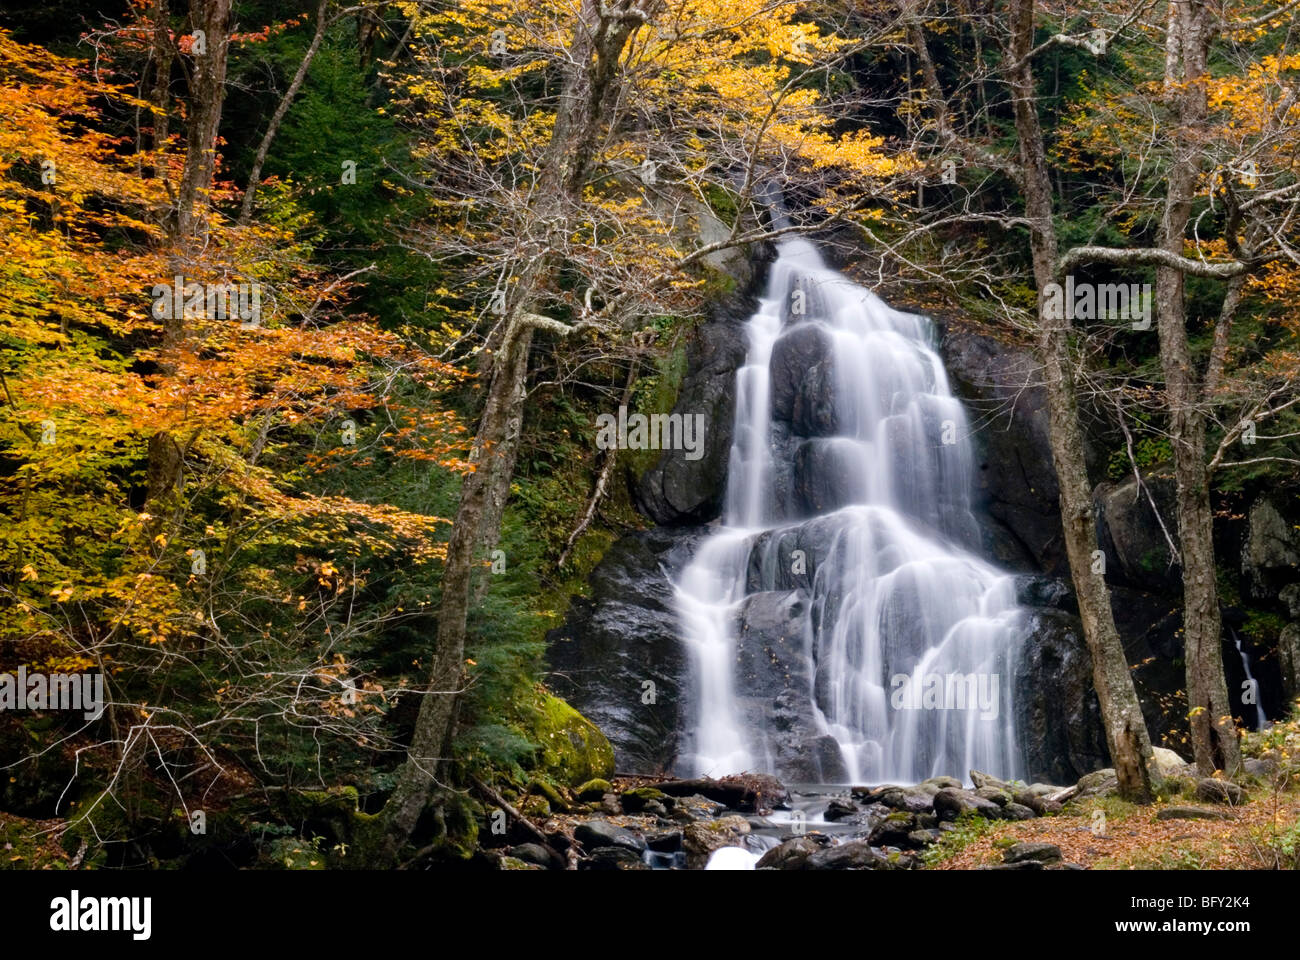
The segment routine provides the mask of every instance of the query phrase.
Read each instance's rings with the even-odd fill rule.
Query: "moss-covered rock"
[[[521,810],[524,816],[532,818],[541,818],[548,817],[551,813],[551,806],[545,797],[541,796],[529,796],[524,800]]]
[[[599,729],[566,702],[539,687],[525,710],[528,738],[539,746],[534,771],[554,782],[572,786],[597,778],[608,780],[614,774],[614,753],[609,741]]]
[[[629,789],[621,795],[620,801],[625,812],[633,814],[643,811],[650,803],[663,803],[668,806],[672,802],[666,794],[658,789],[647,787]]]
[[[575,792],[578,799],[583,802],[599,804],[605,794],[613,792],[614,788],[608,780],[597,778],[585,782],[576,788]]]

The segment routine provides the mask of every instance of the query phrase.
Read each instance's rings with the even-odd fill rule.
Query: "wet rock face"
[[[1251,595],[1257,598],[1276,598],[1288,586],[1300,579],[1300,513],[1287,498],[1261,496],[1250,507],[1242,554],[1242,571],[1248,582]]]
[[[551,687],[604,732],[614,748],[617,770],[631,773],[658,773],[670,770],[677,755],[684,700],[690,693],[688,656],[679,639],[671,580],[689,558],[703,530],[655,529],[626,536],[611,547],[590,577],[591,598],[574,597],[565,624],[547,634]]]
[[[687,526],[710,522],[722,514],[734,423],[736,370],[744,363],[747,347],[744,324],[756,306],[756,285],[762,275],[761,251],[754,271],[743,291],[725,299],[714,311],[713,318],[698,329],[687,347],[687,369],[672,413],[704,416],[703,455],[694,460],[688,459],[686,450],[668,450],[640,479],[633,489],[633,498],[640,512],[662,526]]]
[[[986,547],[993,559],[1013,569],[1042,571],[1052,576],[1069,576],[1059,513],[1057,481],[1051,453],[1046,393],[1041,386],[1038,365],[1028,350],[963,328],[960,324],[945,323],[939,349],[955,388],[969,406],[976,450],[975,477],[979,498],[993,523],[986,526]]]
[[[828,437],[837,434],[832,361],[833,349],[830,336],[821,326],[804,324],[795,327],[778,339],[774,346],[770,360],[772,413],[774,420],[790,423],[798,435],[806,437]]]
[[[813,684],[814,666],[807,652],[808,600],[802,591],[779,592],[769,591],[751,595],[743,603],[738,614],[736,676],[738,698],[749,730],[762,731],[776,774],[786,780],[819,783],[844,782],[848,774],[835,738],[820,733],[814,720]]]
[[[1024,654],[1015,677],[1017,728],[1030,777],[1055,783],[1069,781],[1106,764],[1108,757],[1099,704],[1092,687],[1092,663],[1078,618],[1064,610],[1040,609],[1032,611]]]
[[[1176,489],[1172,476],[1160,475],[1144,476],[1144,491],[1132,476],[1121,482],[1098,484],[1093,493],[1099,544],[1107,559],[1107,581],[1158,592],[1176,592],[1181,590],[1181,574],[1171,555],[1169,540],[1177,541]],[[1152,499],[1159,510],[1159,515],[1152,506]]]

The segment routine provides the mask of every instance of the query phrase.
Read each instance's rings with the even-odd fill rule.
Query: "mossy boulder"
[[[650,803],[659,803],[665,806],[672,803],[667,794],[657,789],[649,787],[640,787],[625,791],[620,797],[620,801],[625,812],[631,814],[641,813]]]
[[[527,710],[527,735],[538,747],[535,771],[554,782],[572,786],[596,779],[608,780],[614,774],[614,753],[609,741],[599,729],[565,701],[539,688]]]
[[[597,778],[585,782],[576,788],[575,792],[579,800],[585,802],[598,802],[602,800],[605,794],[613,792],[614,788],[608,780]]]

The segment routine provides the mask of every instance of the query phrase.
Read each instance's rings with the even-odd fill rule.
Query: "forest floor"
[[[1234,818],[1228,820],[1156,819],[1161,808],[1188,802],[1180,798],[1147,806],[1138,806],[1113,797],[1092,799],[1068,805],[1063,814],[1024,821],[969,821],[946,837],[927,854],[929,869],[968,869],[1003,863],[1003,851],[1013,843],[1023,841],[1048,842],[1060,848],[1064,861],[1091,869],[1263,869],[1295,866],[1300,848],[1300,790],[1257,789],[1244,804],[1222,808]]]

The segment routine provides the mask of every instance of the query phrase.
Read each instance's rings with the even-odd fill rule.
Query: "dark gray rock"
[[[851,841],[817,851],[807,858],[805,868],[811,870],[852,870],[877,869],[888,866],[888,862],[865,841]]]
[[[787,331],[774,344],[769,364],[772,418],[788,423],[797,435],[804,437],[834,436],[838,431],[835,411],[832,361],[833,349],[829,333],[819,324],[801,324]]]
[[[1077,615],[1077,601],[1071,584],[1066,579],[1030,574],[1022,574],[1015,578],[1017,602],[1027,607],[1045,607],[1063,610]]]
[[[526,843],[514,846],[509,850],[509,855],[526,863],[531,863],[551,869],[564,869],[564,863],[557,855],[540,844],[534,843]]]
[[[1034,609],[1028,612],[1027,635],[1015,676],[1015,706],[1018,735],[1030,776],[1057,782],[1072,782],[1085,772],[1106,764],[1108,756],[1100,707],[1093,689],[1092,664],[1080,622],[1075,615],[1057,609]]]
[[[1001,819],[1003,809],[996,803],[979,796],[974,792],[960,789],[944,788],[936,793],[934,799],[934,810],[942,820],[954,820],[964,815],[976,815],[991,819]]]
[[[797,870],[806,869],[808,859],[829,843],[829,838],[819,835],[796,837],[785,841],[767,851],[757,862],[756,869],[768,869]]]
[[[617,870],[646,870],[651,869],[637,852],[623,847],[605,846],[594,850],[589,856],[578,861],[578,869],[602,871]]]
[[[1108,582],[1126,584],[1140,589],[1162,593],[1172,593],[1181,590],[1181,571],[1172,561],[1165,530],[1176,540],[1176,488],[1170,470],[1156,470],[1144,475],[1144,485],[1159,509],[1158,515],[1146,493],[1139,488],[1136,478],[1130,477],[1118,482],[1102,482],[1093,491],[1099,545],[1106,557],[1106,577]]]
[[[935,789],[933,792],[918,788],[892,788],[880,794],[878,801],[893,809],[913,813],[918,813],[933,810]]]
[[[753,752],[771,757],[777,777],[790,781],[832,783],[843,781],[848,776],[837,741],[817,728],[813,699],[812,664],[804,650],[809,627],[807,598],[801,591],[756,593],[745,599],[737,614],[735,693],[742,717],[741,726],[754,738]]]
[[[679,731],[684,727],[684,704],[692,689],[687,677],[689,658],[679,638],[671,578],[688,560],[701,531],[667,531],[658,528],[624,537],[611,546],[589,578],[591,598],[573,597],[565,623],[548,634],[549,686],[601,729],[614,747],[617,770],[632,773],[661,773],[672,769],[677,756]]]
[[[1028,861],[1036,861],[1040,863],[1048,863],[1062,860],[1062,852],[1058,846],[1046,842],[1022,841],[1014,844],[1004,852],[1004,862],[1010,864]]]
[[[1028,806],[1013,802],[1003,805],[1002,813],[1005,819],[1014,820],[1026,820],[1035,818],[1038,815],[1034,809]]]
[[[1203,778],[1197,781],[1196,790],[1197,799],[1207,802],[1232,804],[1239,805],[1245,800],[1245,791],[1238,785],[1230,781],[1211,778]]]
[[[850,801],[839,798],[834,798],[829,803],[823,815],[828,822],[834,822],[855,816],[860,812],[857,806]]]
[[[621,847],[639,854],[646,849],[646,842],[639,834],[604,820],[591,820],[579,824],[574,831],[574,839],[587,850],[592,851],[602,847]]]
[[[672,412],[692,416],[703,413],[705,428],[703,457],[689,461],[686,450],[666,450],[655,465],[646,471],[632,490],[637,509],[658,524],[672,526],[704,524],[718,517],[723,505],[734,422],[735,386],[736,371],[744,363],[747,347],[743,326],[757,304],[752,283],[746,290],[726,299],[715,308],[712,321],[699,326],[687,347],[687,367]]]
[[[1079,779],[1073,799],[1081,799],[1114,795],[1118,793],[1118,781],[1114,768],[1106,768],[1090,773]]]
[[[910,834],[919,828],[916,815],[900,812],[891,813],[872,828],[867,840],[872,846],[882,847],[886,846],[907,847],[911,846]]]
[[[995,559],[1013,569],[1041,571],[1053,576],[1068,576],[1058,502],[1058,487],[1050,449],[1046,400],[1038,365],[1029,349],[968,329],[964,324],[939,318],[943,328],[940,350],[955,387],[972,409],[976,455],[975,474],[980,499],[993,523],[986,528],[986,547]]]

